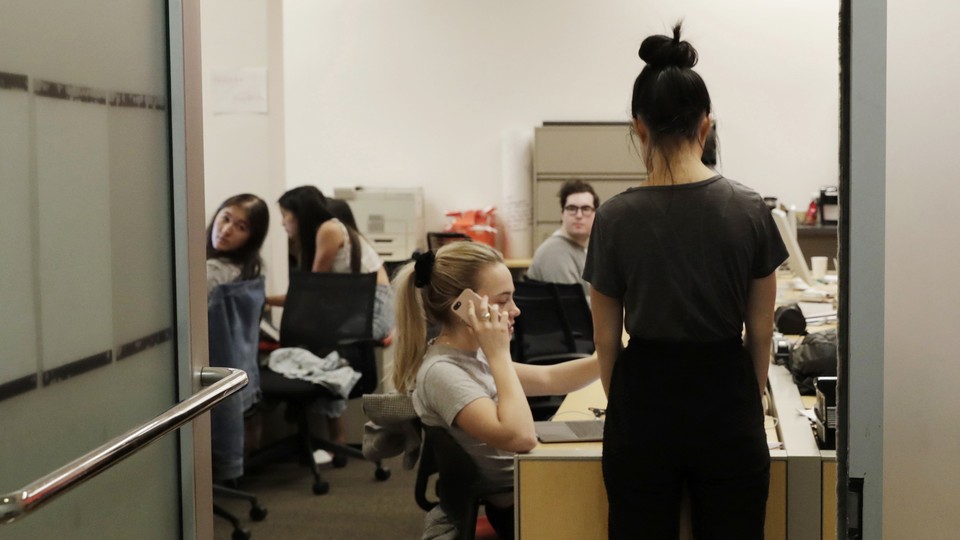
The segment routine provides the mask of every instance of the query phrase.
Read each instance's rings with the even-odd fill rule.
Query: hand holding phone
[[[489,360],[500,358],[510,361],[509,349],[510,337],[508,329],[508,318],[505,312],[500,312],[498,306],[489,304],[486,297],[482,297],[468,288],[463,291],[454,302],[451,307],[455,314],[459,317],[473,330],[481,348]],[[474,306],[475,313],[470,313],[470,303]],[[486,322],[494,324],[479,324]]]

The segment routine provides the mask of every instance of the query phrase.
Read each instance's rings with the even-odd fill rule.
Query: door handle
[[[240,369],[217,367],[203,367],[200,372],[200,382],[202,390],[149,421],[123,434],[20,489],[0,497],[0,524],[10,523],[25,516],[39,507],[110,468],[166,434],[189,422],[246,385],[248,381],[247,373]]]

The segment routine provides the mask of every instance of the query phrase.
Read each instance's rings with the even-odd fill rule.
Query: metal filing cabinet
[[[628,123],[572,123],[546,122],[535,130],[533,200],[533,243],[534,249],[561,225],[561,213],[558,195],[559,190],[564,181],[579,178],[591,184],[603,202],[630,187],[637,186],[647,175]]]

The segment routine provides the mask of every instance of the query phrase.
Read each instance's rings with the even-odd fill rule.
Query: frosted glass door
[[[190,364],[177,363],[170,110],[166,1],[142,0],[69,2],[0,0],[0,453],[0,494],[19,488],[170,408],[178,399],[178,372]],[[179,441],[174,433],[18,522],[0,526],[2,539],[71,538],[181,538],[182,532]]]

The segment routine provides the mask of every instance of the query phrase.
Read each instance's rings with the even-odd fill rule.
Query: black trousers
[[[706,344],[672,343],[632,340],[615,363],[610,387],[604,436],[602,468],[609,504],[609,539],[678,539],[681,493],[685,485],[690,493],[694,536],[699,540],[725,539],[762,540],[769,479],[769,452],[766,442],[759,391],[750,356],[739,340]]]

